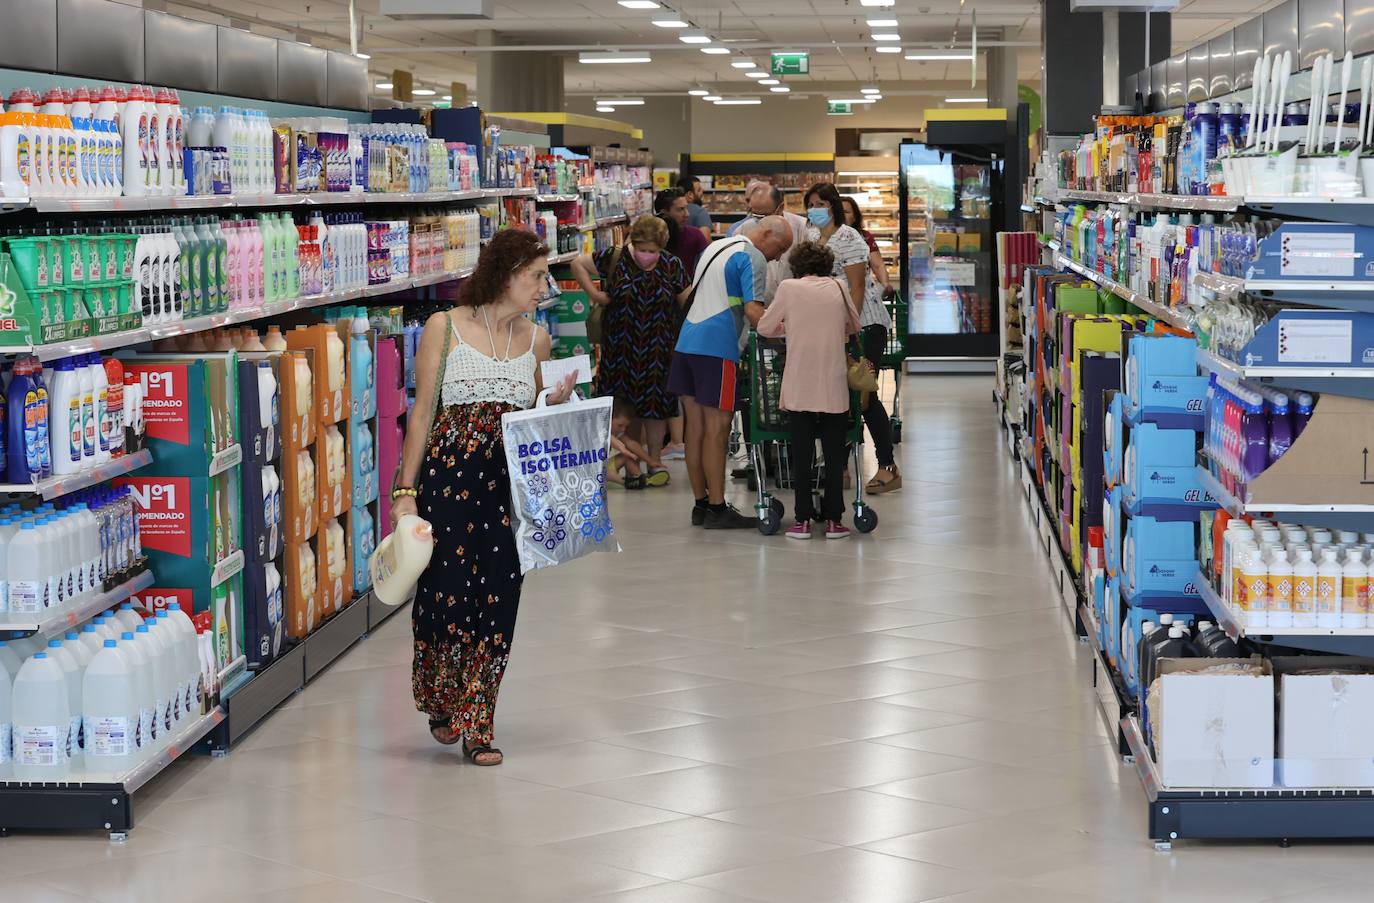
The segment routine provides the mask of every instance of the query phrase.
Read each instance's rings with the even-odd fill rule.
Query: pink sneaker
[[[812,538],[811,525],[811,521],[807,520],[802,520],[797,522],[785,532],[786,538],[797,540],[809,540]]]
[[[830,540],[843,539],[850,537],[850,531],[840,520],[830,520],[826,522],[826,528],[825,537]]]

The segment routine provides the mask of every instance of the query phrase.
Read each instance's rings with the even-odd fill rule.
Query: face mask
[[[808,218],[811,223],[819,228],[823,228],[829,225],[832,219],[832,212],[827,208],[809,208],[807,212]]]
[[[650,269],[656,265],[660,257],[660,252],[647,252],[635,251],[634,256],[638,264],[644,269]]]

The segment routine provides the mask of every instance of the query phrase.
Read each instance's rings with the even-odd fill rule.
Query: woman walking
[[[417,708],[428,715],[431,735],[446,746],[461,741],[464,755],[478,766],[498,765],[504,756],[493,744],[493,722],[499,687],[508,662],[523,580],[511,522],[511,490],[501,430],[501,414],[533,405],[540,390],[539,363],[551,357],[550,335],[527,318],[546,292],[548,249],[529,231],[509,229],[499,232],[484,249],[456,308],[428,318],[417,355],[416,403],[411,413],[392,497],[392,524],[405,514],[417,514],[432,524],[435,544],[430,564],[419,580],[412,610],[414,640],[413,691]],[[550,392],[549,402],[559,403],[570,397],[571,376]]]
[[[822,182],[812,186],[805,195],[809,223],[807,238],[828,248],[835,256],[833,275],[846,281],[857,308],[861,329],[860,353],[876,374],[885,346],[892,320],[882,302],[882,290],[868,271],[870,251],[867,243],[856,228],[845,223],[846,215],[842,198],[833,184]],[[874,443],[878,469],[864,489],[870,493],[886,493],[902,487],[902,476],[896,465],[890,418],[877,392],[867,394],[862,411],[865,424]]]
[[[593,255],[585,254],[572,262],[573,274],[592,302],[604,308],[602,323],[602,354],[597,373],[596,394],[627,399],[634,407],[637,422],[630,427],[629,434],[640,441],[653,459],[658,460],[663,450],[666,421],[678,412],[677,397],[668,391],[668,376],[678,332],[678,309],[690,290],[691,277],[677,257],[666,250],[669,229],[658,216],[643,216],[633,224],[625,247],[604,249]],[[665,486],[668,482],[668,471],[657,468],[645,476],[647,486]],[[601,288],[595,286],[594,277],[600,276]]]

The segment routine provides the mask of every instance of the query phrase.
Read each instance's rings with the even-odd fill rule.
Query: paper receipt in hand
[[[590,356],[582,354],[562,359],[553,359],[542,362],[541,367],[542,385],[546,388],[554,388],[569,374],[575,374],[574,383],[578,385],[590,383],[592,379]]]

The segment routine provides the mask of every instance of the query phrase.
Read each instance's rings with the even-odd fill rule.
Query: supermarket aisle
[[[0,840],[0,885],[7,900],[46,901],[454,901],[667,903],[956,901],[960,903],[1364,899],[1374,867],[1363,847],[1184,846],[1160,855],[1144,840],[1144,805],[1135,777],[1115,762],[1088,691],[1086,662],[1052,596],[982,378],[908,382],[903,493],[874,500],[884,522],[874,537],[806,544],[689,530],[684,490],[616,497],[614,510],[627,551],[531,579],[496,725],[506,765],[479,770],[432,742],[410,700],[408,616],[395,618],[268,721],[225,760],[196,759],[174,768],[137,800],[140,823],[122,848],[103,838],[18,837]]]

